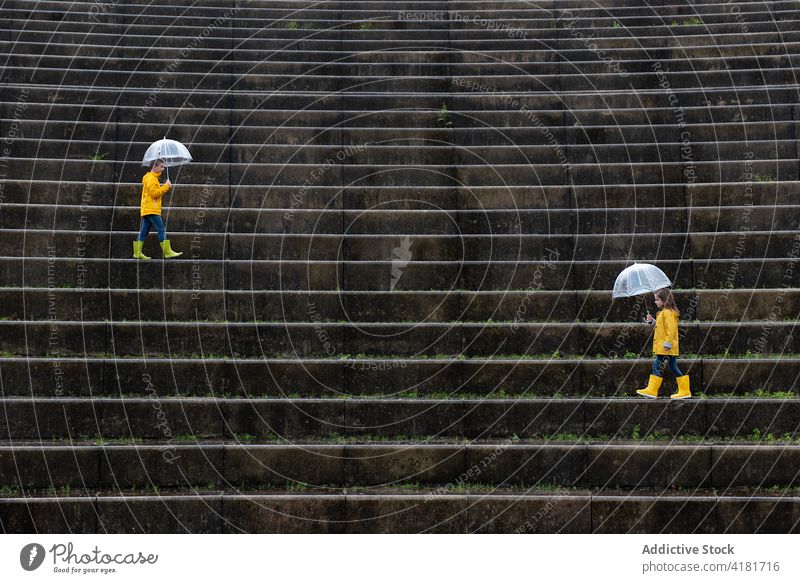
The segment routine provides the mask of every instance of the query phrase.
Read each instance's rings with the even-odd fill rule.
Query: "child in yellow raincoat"
[[[140,259],[151,259],[142,253],[143,243],[151,228],[155,228],[165,258],[170,258],[182,255],[182,253],[172,250],[170,240],[166,238],[166,230],[161,215],[162,196],[171,188],[171,183],[168,179],[164,185],[160,184],[159,178],[164,168],[164,160],[156,160],[151,163],[151,170],[142,177],[142,191],[140,211],[141,219],[141,226],[139,236],[133,243],[133,258]]]
[[[674,399],[683,399],[691,397],[689,377],[681,372],[677,364],[677,357],[679,353],[678,324],[679,313],[672,294],[670,290],[665,288],[655,291],[654,300],[659,311],[655,319],[648,313],[646,320],[649,324],[655,323],[653,350],[655,357],[652,374],[650,375],[648,385],[645,389],[637,390],[637,394],[656,399],[663,380],[663,370],[668,367],[676,376],[678,391],[670,397]]]

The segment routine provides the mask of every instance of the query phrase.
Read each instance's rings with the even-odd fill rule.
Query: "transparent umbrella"
[[[181,143],[177,141],[168,139],[166,137],[153,143],[149,146],[142,161],[142,166],[149,167],[153,160],[163,159],[165,168],[167,168],[167,178],[169,178],[168,167],[179,166],[188,163],[192,161],[192,157],[187,148]]]
[[[622,271],[617,277],[613,288],[612,299],[630,297],[654,291],[671,286],[672,283],[662,270],[652,264],[640,263],[635,263]]]

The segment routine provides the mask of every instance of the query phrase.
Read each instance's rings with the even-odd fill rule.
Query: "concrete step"
[[[221,111],[199,108],[186,108],[179,110],[156,108],[147,114],[152,121],[173,125],[176,132],[188,132],[194,126],[193,141],[209,142],[233,140],[239,143],[263,143],[274,131],[291,130],[302,136],[302,132],[314,131],[313,135],[345,137],[362,135],[366,130],[434,130],[447,129],[456,136],[466,128],[488,135],[488,129],[498,128],[512,133],[515,129],[546,128],[554,131],[560,127],[571,128],[577,124],[583,127],[613,127],[654,126],[652,131],[682,123],[699,128],[706,124],[739,125],[794,120],[793,104],[752,105],[739,111],[719,107],[685,108],[679,118],[675,112],[661,108],[618,108],[565,110],[558,108],[535,110],[509,110],[479,111],[473,109],[453,110],[448,104],[448,114],[453,125],[444,129],[439,121],[443,103],[450,102],[449,98],[441,101],[433,108],[394,108],[377,111],[312,110],[295,112],[279,109]],[[141,109],[64,105],[28,104],[23,107],[5,102],[3,106],[7,116],[3,121],[10,128],[13,121],[25,120],[24,127],[16,129],[29,130],[29,136],[55,130],[54,138],[64,137],[83,138],[78,132],[97,131],[88,135],[94,139],[110,128],[117,128],[124,140],[133,139],[145,131],[139,128]],[[84,120],[75,123],[82,116],[99,121],[94,123]],[[522,136],[511,134],[520,143],[527,143]],[[219,133],[228,128],[232,130],[225,134]]]
[[[0,351],[9,355],[45,356],[52,355],[77,356],[90,355],[185,357],[207,354],[227,357],[310,358],[343,357],[354,354],[407,357],[491,357],[495,355],[551,355],[557,353],[572,356],[595,355],[608,356],[614,348],[614,342],[622,338],[627,351],[634,355],[652,355],[652,327],[642,323],[534,323],[410,322],[406,323],[256,322],[234,322],[222,323],[199,321],[178,322],[138,321],[131,322],[2,320],[1,325]],[[683,353],[710,355],[725,353],[744,355],[762,352],[768,354],[800,354],[800,345],[793,335],[798,323],[794,321],[685,323],[680,326],[680,347]],[[314,321],[314,306],[308,308]]]
[[[748,491],[726,495],[711,491],[643,494],[641,490],[604,493],[553,490],[507,493],[502,490],[488,494],[482,490],[461,494],[396,489],[390,492],[302,493],[273,490],[228,491],[220,494],[188,491],[152,496],[130,491],[121,496],[112,492],[83,497],[0,498],[0,524],[6,532],[21,533],[363,533],[656,533],[744,533],[794,533],[800,528],[800,499],[784,492]]]
[[[452,438],[526,438],[565,433],[589,436],[626,437],[636,433],[642,436],[747,437],[772,435],[794,440],[798,435],[799,399],[698,399],[675,402],[669,399],[548,399],[457,401],[414,399],[383,400],[379,399],[255,399],[174,398],[77,399],[63,397],[52,399],[3,398],[0,402],[0,439],[10,440],[80,438],[111,438],[172,439],[176,436],[189,435],[199,438],[232,437],[237,434],[282,439],[313,439],[327,436],[402,435],[432,436]]]
[[[582,185],[624,184],[632,188],[634,184],[659,184],[745,182],[748,176],[763,182],[798,181],[798,164],[796,158],[719,161],[695,161],[691,159],[674,162],[662,161],[654,172],[654,162],[600,163],[579,163],[566,160],[562,149],[551,149],[550,160],[533,166],[529,163],[509,164],[457,164],[449,159],[446,164],[400,163],[368,164],[308,164],[234,163],[196,162],[171,170],[168,177],[175,183],[206,184],[282,185],[299,187],[305,184],[332,186],[435,186],[446,187],[469,186]],[[139,159],[120,162],[109,160],[65,160],[61,158],[16,158],[10,178],[17,180],[51,180],[54,175],[68,181],[117,182],[140,183],[143,170]]]
[[[215,260],[193,257],[189,246],[186,259],[165,262],[158,259],[146,262],[123,258],[105,259],[80,257],[70,258],[60,257],[54,245],[45,255],[37,257],[0,257],[0,287],[19,287],[23,286],[77,288],[111,288],[210,290],[228,289],[239,290],[448,290],[452,289],[493,291],[510,290],[565,290],[611,289],[618,273],[633,261],[649,261],[651,257],[635,257],[630,260],[572,261],[553,259],[555,250],[551,249],[537,261],[438,261],[410,262],[392,277],[392,269],[401,267],[390,260],[368,261]],[[759,259],[728,258],[716,260],[661,260],[657,263],[679,287],[746,289],[798,287],[794,253],[787,258]],[[159,257],[148,242],[144,250]]]
[[[296,187],[279,185],[235,185],[212,183],[182,183],[169,194],[169,207],[163,210],[171,212],[185,207],[230,208],[294,209],[297,215],[303,209],[373,209],[377,208],[413,210],[450,209],[574,209],[599,210],[621,208],[649,209],[660,214],[662,207],[702,207],[795,205],[800,191],[800,181],[755,182],[753,176],[749,182],[693,184],[627,185],[517,186],[482,187],[469,185],[457,187],[418,186],[414,187],[309,186],[301,191]],[[7,179],[2,182],[6,204],[28,204],[83,205],[84,209],[110,204],[135,205],[140,198],[142,188],[136,183],[94,183],[44,180],[38,181]]]
[[[523,164],[536,168],[558,163],[579,164],[617,164],[740,161],[744,150],[752,163],[785,160],[797,155],[794,124],[790,122],[776,128],[775,122],[699,124],[683,130],[678,126],[585,126],[576,121],[573,126],[564,127],[472,129],[410,128],[393,131],[376,127],[336,132],[315,129],[267,128],[262,142],[248,132],[226,127],[202,130],[187,126],[170,133],[171,137],[185,143],[198,157],[197,162],[225,167],[229,164],[314,164],[328,166],[407,164],[430,165]],[[115,125],[105,127],[57,126],[42,127],[40,132],[28,125],[25,138],[17,137],[7,148],[10,158],[62,160],[63,166],[75,161],[129,161],[118,170],[127,176],[146,171],[134,161],[150,145],[150,136],[139,133],[123,144],[114,139]],[[0,120],[10,133],[17,122]],[[692,141],[680,139],[687,131],[692,131]]]
[[[546,24],[554,20],[564,25],[576,27],[588,21],[606,22],[610,28],[614,20],[622,23],[661,18],[661,23],[671,24],[667,16],[703,16],[703,23],[729,22],[725,17],[735,16],[721,2],[706,6],[685,5],[643,6],[637,8],[613,9],[596,6],[553,7],[531,6],[507,7],[494,3],[490,6],[469,3],[462,5],[440,2],[428,5],[429,9],[420,11],[421,1],[407,5],[395,5],[391,8],[369,4],[358,6],[336,4],[296,5],[293,10],[287,6],[237,7],[191,7],[178,11],[176,7],[159,7],[152,15],[173,17],[173,25],[177,22],[186,27],[199,27],[216,24],[232,24],[236,30],[260,25],[288,28],[288,22],[346,22],[369,21],[377,23],[403,23],[407,26],[424,27],[444,21],[455,27],[485,27],[488,20],[509,21],[531,21]],[[33,10],[23,5],[5,11],[17,18],[26,18],[50,22],[105,25],[120,23],[131,25],[143,24],[149,12],[145,5],[134,5],[121,9],[114,7],[101,13],[87,3],[78,3],[65,9],[59,5],[46,3],[42,10]],[[789,18],[798,13],[797,6],[789,2],[762,4],[745,2],[741,11],[752,21],[761,22]]]
[[[186,93],[163,87],[155,100],[150,97],[151,90],[129,87],[121,94],[113,88],[100,87],[95,84],[85,87],[68,87],[9,83],[3,101],[15,104],[3,117],[12,118],[25,110],[19,102],[74,104],[89,107],[101,105],[134,108],[130,121],[147,120],[150,112],[157,109],[170,108],[181,110],[202,108],[207,109],[218,108],[221,103],[231,110],[278,109],[291,111],[284,116],[292,119],[298,110],[349,110],[424,109],[437,110],[441,108],[442,96],[428,91],[414,93],[406,89],[390,94],[377,94],[366,90],[333,96],[310,92],[279,91],[266,95],[257,92],[239,91],[227,94],[222,91],[197,91],[187,103]],[[582,91],[555,96],[551,92],[505,95],[498,92],[476,91],[452,94],[447,101],[450,111],[522,110],[522,106],[531,111],[596,109],[657,107],[673,109],[675,98],[660,88],[633,94],[629,90],[612,92]],[[683,108],[763,104],[797,104],[798,89],[793,81],[789,86],[775,85],[756,87],[737,87],[736,95],[732,98],[729,89],[705,87],[704,92],[673,87],[673,91]]]
[[[608,233],[592,234],[468,234],[446,235],[410,234],[362,234],[226,233],[170,231],[168,233],[174,249],[186,251],[183,261],[217,260],[226,259],[255,261],[298,260],[304,261],[371,262],[380,261],[395,262],[399,269],[431,262],[449,262],[456,266],[478,261],[523,263],[531,258],[555,258],[559,261],[633,261],[642,257],[655,261],[683,259],[727,259],[734,248],[739,258],[755,259],[797,257],[798,237],[796,231],[784,231],[656,234],[647,232],[627,234]],[[6,257],[36,258],[57,256],[61,258],[129,258],[133,252],[131,246],[139,228],[125,232],[94,231],[86,229],[66,230],[38,230],[17,228],[0,230],[0,243],[6,251]],[[145,243],[145,254],[158,251],[157,240],[152,236]]]
[[[654,15],[649,18],[604,16],[599,17],[584,13],[577,16],[566,11],[559,14],[538,13],[503,18],[503,13],[488,11],[471,15],[461,14],[434,13],[435,19],[398,19],[398,12],[381,15],[342,14],[337,18],[314,19],[297,12],[294,17],[271,19],[224,18],[224,14],[214,18],[183,15],[169,26],[169,35],[192,38],[207,29],[206,37],[220,39],[232,36],[242,38],[265,37],[301,38],[312,33],[323,35],[340,35],[351,39],[383,32],[393,39],[399,31],[406,31],[414,38],[433,37],[436,33],[449,32],[456,38],[483,36],[511,37],[516,29],[527,31],[529,38],[556,38],[576,30],[596,29],[598,37],[631,36],[644,39],[670,32],[676,35],[742,33],[752,34],[792,29],[790,25],[796,22],[800,13],[795,5],[792,9],[774,12],[766,6],[760,11],[749,12],[746,27],[742,15],[723,10],[716,14],[697,15],[689,11],[671,18],[666,15]],[[123,33],[141,38],[155,35],[147,26],[146,15],[129,17],[107,14],[103,16],[74,12],[67,18],[63,12],[29,12],[11,13],[6,25],[13,29],[25,26],[26,30],[46,30],[56,21],[62,32],[91,32],[95,34]]]
[[[722,3],[707,6],[679,5],[651,7],[647,6],[606,9],[584,5],[553,9],[537,6],[531,6],[507,9],[495,6],[478,7],[473,3],[457,8],[453,4],[441,2],[427,5],[416,2],[392,10],[367,4],[356,7],[319,4],[296,8],[280,7],[243,8],[201,7],[193,6],[180,11],[173,7],[161,6],[152,12],[142,5],[135,5],[101,11],[87,2],[69,6],[68,11],[56,3],[45,3],[45,9],[33,11],[24,7],[16,7],[12,14],[17,18],[31,18],[56,22],[113,23],[133,24],[144,21],[148,15],[180,17],[182,25],[205,26],[232,19],[237,27],[249,27],[261,22],[275,21],[273,26],[286,28],[292,22],[305,29],[310,22],[319,23],[346,21],[403,22],[425,26],[445,20],[457,27],[480,26],[482,22],[498,20],[502,22],[526,20],[543,23],[564,21],[583,24],[587,22],[611,24],[614,20],[626,26],[669,24],[669,16],[695,17],[701,15],[703,23],[728,22],[735,19],[735,15],[725,9]],[[766,21],[792,17],[797,12],[796,5],[788,2],[778,2],[772,10],[773,3],[743,3],[740,14],[747,14],[749,21]]]
[[[800,457],[800,445],[744,445],[733,442],[688,444],[635,442],[624,444],[618,442],[580,444],[513,440],[497,443],[476,441],[465,444],[449,443],[254,445],[231,443],[152,444],[148,442],[131,445],[83,445],[79,442],[59,445],[0,445],[0,467],[3,475],[14,476],[5,486],[30,492],[49,488],[90,490],[149,488],[156,482],[160,488],[188,488],[229,489],[241,484],[271,484],[278,488],[387,488],[410,484],[434,489],[450,485],[449,490],[485,486],[527,489],[556,486],[595,489],[634,488],[739,488],[743,487],[789,489],[800,484],[795,468]]]
[[[798,68],[793,66],[765,69],[756,68],[724,71],[669,72],[657,71],[630,73],[624,77],[615,72],[594,73],[588,74],[571,72],[572,66],[564,65],[563,72],[538,75],[483,75],[472,73],[457,77],[412,74],[392,76],[359,75],[277,74],[239,74],[223,70],[194,73],[179,69],[167,75],[158,71],[128,71],[108,68],[98,71],[87,68],[60,68],[9,66],[4,68],[2,79],[5,83],[22,84],[91,85],[106,87],[121,86],[153,90],[159,85],[171,89],[191,89],[195,91],[285,91],[296,92],[313,91],[327,94],[341,92],[426,92],[444,95],[453,92],[469,92],[471,87],[492,87],[494,92],[615,91],[630,89],[641,90],[656,90],[665,79],[671,87],[683,89],[710,88],[729,88],[743,86],[786,85],[796,83]]]
[[[334,533],[628,533],[652,534],[793,533],[800,529],[800,498],[767,491],[759,494],[748,492],[721,496],[713,491],[696,491],[694,495],[655,493],[648,495],[638,491],[595,494],[589,491],[542,491],[487,494],[483,492],[434,495],[406,490],[383,494],[369,493],[343,494],[254,491],[218,493],[185,492],[171,495],[147,496],[131,492],[121,496],[112,493],[90,497],[0,498],[0,519],[5,532],[24,533]]]
[[[336,136],[338,143],[349,137],[377,131],[397,130],[408,133],[411,129],[449,131],[452,136],[475,132],[487,139],[499,127],[518,143],[526,143],[524,134],[513,133],[518,129],[566,127],[568,132],[578,121],[582,127],[603,127],[649,126],[656,133],[662,125],[691,124],[693,132],[703,129],[703,124],[725,125],[731,123],[747,125],[757,122],[793,121],[796,117],[793,103],[757,103],[732,107],[715,105],[685,106],[679,119],[672,108],[632,106],[594,108],[591,103],[575,108],[532,109],[526,104],[525,109],[476,110],[474,105],[461,111],[448,105],[453,127],[432,126],[431,117],[439,118],[442,101],[431,107],[395,107],[393,103],[377,111],[353,109],[324,109],[318,104],[314,108],[297,111],[275,108],[255,109],[215,107],[148,108],[146,118],[152,122],[170,125],[170,132],[192,136],[191,141],[212,141],[224,127],[230,129],[224,140],[239,143],[260,143],[276,140],[275,132],[294,132],[296,143],[305,131],[317,136]],[[129,140],[141,133],[142,107],[82,104],[26,102],[23,107],[17,102],[0,102],[5,125],[14,120],[25,120],[22,137],[38,136],[45,131],[64,132],[51,137],[86,139],[73,132],[97,132],[85,135],[96,138],[113,126],[121,139]],[[524,100],[535,107],[537,99],[515,95],[518,105]],[[461,99],[456,95],[444,101]],[[469,104],[462,99],[461,107]]]
[[[362,322],[453,322],[457,321],[498,322],[631,322],[644,316],[644,297],[611,301],[609,291],[475,291],[312,291],[262,290],[258,292],[238,290],[175,290],[48,288],[27,287],[23,288],[0,288],[0,299],[6,320],[86,320],[135,321],[140,320],[262,322],[291,321]],[[683,306],[681,321],[702,321],[797,320],[800,316],[800,291],[785,289],[719,289],[674,290],[678,306]]]
[[[374,16],[397,15],[398,10],[419,11],[439,11],[443,10],[471,15],[491,14],[495,15],[504,14],[515,17],[519,14],[536,14],[552,8],[551,3],[536,7],[522,1],[509,1],[495,2],[489,7],[470,1],[433,2],[405,1],[401,4],[390,2],[367,1],[342,3],[334,0],[324,0],[316,2],[270,1],[250,1],[246,7],[241,7],[231,16],[243,18],[273,14],[272,18],[280,18],[281,14],[296,12],[301,14],[330,15],[364,13]],[[691,14],[711,14],[724,12],[727,5],[720,1],[681,3],[670,1],[652,6],[634,2],[611,2],[605,0],[589,5],[580,0],[568,0],[559,3],[558,12],[569,11],[579,15],[592,14],[614,15]],[[220,12],[225,12],[229,7],[218,2],[198,2],[188,7],[167,5],[151,6],[140,3],[114,6],[108,11],[113,14],[138,15],[150,11],[154,14],[169,16],[178,16],[185,13],[201,17],[215,16]],[[41,2],[42,10],[58,12],[99,12],[91,2],[75,2],[66,7],[61,3],[53,0]],[[740,3],[742,13],[765,11],[765,2],[749,1]],[[792,9],[795,4],[786,0],[768,3],[776,11]]]
[[[234,32],[239,36],[230,36],[229,32],[216,28],[204,38],[203,47],[221,49],[256,49],[276,51],[285,49],[305,51],[334,50],[346,51],[446,49],[523,51],[531,49],[531,39],[536,39],[538,48],[586,49],[587,36],[600,48],[644,48],[651,50],[683,47],[738,45],[742,44],[795,43],[800,40],[795,20],[741,24],[734,22],[718,25],[674,26],[614,28],[610,19],[605,28],[555,28],[555,21],[546,28],[526,29],[516,28],[516,22],[501,30],[496,28],[448,29],[446,25],[435,29],[381,29],[379,23],[373,21],[371,30],[358,30],[363,24],[359,22],[349,23],[349,30],[342,30],[340,21],[334,27],[322,30],[262,28]],[[193,46],[195,37],[204,32],[204,27],[186,28],[171,27],[168,34],[154,35],[148,25],[140,25],[144,30],[131,31],[133,27],[120,24],[106,25],[103,29],[93,24],[59,25],[57,32],[52,30],[52,23],[41,22],[34,26],[12,26],[0,29],[0,36],[9,41],[70,43],[116,46],[122,33],[136,36],[136,46],[180,47]]]
[[[613,71],[628,74],[654,72],[654,58],[633,59],[623,53],[618,57],[612,52],[606,59],[616,59],[614,66],[590,53],[578,53],[559,60],[536,60],[536,54],[526,58],[518,56],[510,62],[494,59],[462,61],[458,58],[450,58],[448,52],[441,51],[436,57],[423,61],[390,60],[385,57],[381,60],[342,59],[339,54],[333,61],[304,59],[292,60],[259,59],[245,60],[238,54],[236,61],[226,55],[193,55],[192,66],[197,70],[219,73],[246,71],[248,75],[354,75],[367,77],[390,76],[425,76],[436,77],[449,74],[459,77],[466,75],[500,75],[515,76],[574,74],[596,75]],[[53,69],[78,69],[96,71],[123,71],[131,73],[164,72],[177,61],[175,55],[159,57],[148,50],[145,54],[120,56],[115,48],[113,52],[85,55],[62,55],[46,52],[30,54],[15,46],[13,51],[0,52],[8,66]],[[732,71],[771,68],[781,69],[795,67],[800,63],[800,54],[787,54],[776,55],[691,57],[692,55],[657,61],[663,71],[670,73],[704,71]],[[552,54],[545,54],[540,59],[552,59]]]
[[[410,210],[381,207],[366,210],[266,209],[191,207],[175,207],[162,210],[171,232],[220,233],[245,233],[383,234],[395,236],[399,233],[439,235],[564,234],[670,233],[739,232],[746,228],[751,231],[788,231],[800,227],[800,207],[790,205],[746,206],[645,209],[525,209],[514,210],[494,209],[478,210],[450,209]],[[0,229],[52,230],[69,229],[77,225],[90,231],[129,231],[139,228],[139,206],[108,206],[92,205],[90,214],[86,206],[6,203],[0,212]]]
[[[447,63],[451,64],[474,63],[518,63],[598,62],[598,55],[583,45],[558,51],[533,45],[513,51],[491,50],[477,52],[463,52],[445,47],[425,51],[422,47],[406,49],[389,47],[376,51],[367,52],[340,50],[330,47],[318,50],[298,50],[291,45],[279,51],[268,48],[272,43],[266,38],[261,47],[245,45],[237,38],[235,54],[229,47],[212,48],[201,45],[192,48],[192,54],[196,59],[216,62],[225,61],[240,63],[278,62],[319,63]],[[649,61],[651,69],[653,60],[659,61],[665,70],[685,67],[685,59],[708,61],[721,60],[723,67],[729,58],[735,62],[749,60],[757,62],[760,57],[785,58],[800,53],[800,43],[787,42],[779,46],[771,43],[750,43],[692,46],[688,45],[659,47],[607,47],[605,55],[620,62]],[[134,38],[131,44],[119,45],[92,44],[88,41],[78,45],[66,43],[33,41],[0,42],[0,54],[41,55],[122,59],[158,60],[180,58],[184,47],[153,44],[137,44]],[[573,40],[571,36],[561,42],[568,43]]]
[[[729,23],[702,25],[683,25],[684,20],[677,20],[675,27],[670,20],[659,26],[614,27],[615,19],[609,19],[596,26],[588,22],[570,27],[567,21],[561,29],[556,21],[542,22],[537,28],[526,27],[524,21],[497,22],[497,26],[455,27],[450,23],[440,21],[429,28],[424,24],[406,22],[394,28],[391,22],[331,21],[327,28],[298,20],[296,29],[289,29],[291,21],[283,21],[285,28],[263,27],[230,30],[224,27],[184,27],[172,26],[164,33],[155,36],[146,24],[121,24],[71,23],[59,24],[57,32],[52,31],[53,23],[45,21],[13,20],[1,30],[7,41],[45,42],[48,34],[53,35],[53,42],[68,43],[78,38],[95,45],[116,45],[120,34],[136,37],[134,46],[182,47],[200,45],[192,40],[203,34],[203,48],[247,48],[307,50],[368,50],[377,48],[412,49],[423,47],[436,48],[485,48],[495,50],[531,50],[531,39],[536,39],[537,46],[555,49],[560,44],[567,49],[585,49],[588,37],[602,48],[610,47],[627,48],[641,47],[650,49],[708,45],[763,44],[785,37],[787,42],[797,42],[795,13],[789,20],[767,21],[742,23],[733,17]],[[318,27],[303,29],[302,25]],[[358,30],[364,25],[370,30]]]
[[[556,163],[560,160],[576,164],[677,163],[688,160],[694,162],[741,161],[743,151],[760,163],[790,159],[798,153],[793,124],[777,131],[774,124],[757,124],[716,126],[720,141],[701,141],[705,136],[699,135],[691,142],[683,142],[678,138],[683,129],[667,127],[658,132],[643,126],[620,128],[575,128],[571,131],[541,129],[525,140],[533,144],[515,142],[501,130],[494,130],[493,145],[480,144],[480,135],[471,135],[466,145],[459,138],[468,135],[464,130],[456,136],[441,130],[414,132],[408,136],[387,137],[383,132],[370,132],[355,139],[363,140],[347,144],[331,143],[333,136],[310,136],[306,141],[298,143],[205,143],[195,138],[190,142],[192,150],[202,152],[205,160],[239,164],[308,164],[344,166],[349,165],[413,164],[426,165],[524,164],[534,167]],[[112,139],[113,127],[105,130],[100,140],[78,139],[49,139],[48,132],[31,139],[16,139],[9,151],[14,157],[77,160],[85,161],[100,157],[106,160],[120,160],[146,150],[150,142],[130,142],[123,147]],[[566,134],[566,145],[553,147],[553,137]],[[715,131],[709,126],[697,129],[701,135]],[[177,132],[171,136],[181,141]]]
[[[624,339],[610,345],[611,359],[592,357],[577,359],[547,356],[526,358],[368,358],[227,359],[215,356],[158,358],[38,357],[0,357],[4,393],[7,397],[46,398],[81,397],[150,397],[154,386],[161,396],[306,398],[310,397],[345,398],[381,397],[386,398],[437,398],[450,400],[492,398],[581,397],[630,397],[645,385],[652,368],[652,358],[621,358],[627,349]],[[755,358],[680,357],[681,371],[690,376],[693,395],[699,397],[733,396],[755,398],[770,401],[797,397],[800,390],[800,358],[759,353]],[[664,399],[675,391],[675,380],[666,378],[660,393]]]

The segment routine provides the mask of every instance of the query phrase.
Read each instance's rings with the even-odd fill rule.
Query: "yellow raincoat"
[[[664,355],[679,356],[678,325],[678,313],[672,309],[664,308],[657,315],[655,323],[653,350],[654,354],[659,355]],[[664,343],[671,344],[671,348],[665,348]]]
[[[147,172],[142,179],[142,185],[141,210],[140,215],[142,216],[154,214],[161,215],[162,196],[170,189],[169,185],[160,185],[159,179],[159,175],[152,172]]]

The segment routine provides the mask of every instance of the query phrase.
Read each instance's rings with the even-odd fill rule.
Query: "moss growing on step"
[[[559,433],[549,437],[545,439],[546,441],[569,442],[576,442],[581,440],[581,436],[575,433]]]
[[[345,444],[367,442],[377,442],[377,443],[393,441],[413,441],[431,439],[430,437],[409,436],[405,434],[382,435],[376,434],[350,435],[346,436],[334,432],[321,439],[338,444]]]
[[[674,20],[671,23],[670,27],[687,26],[702,25],[703,23],[701,19],[697,17],[693,17],[689,19],[685,19],[681,22]]]
[[[332,358],[320,358],[320,360],[357,361],[369,360],[380,361],[395,360],[394,367],[404,367],[410,362],[417,360],[430,360],[451,361],[455,360],[476,361],[518,360],[523,361],[548,361],[564,359],[573,361],[650,360],[650,355],[640,354],[630,351],[616,357],[599,353],[594,355],[574,354],[565,354],[559,351],[545,354],[489,354],[469,356],[463,353],[457,354],[368,354],[360,353],[356,355],[342,354]],[[727,351],[721,354],[709,353],[705,354],[689,353],[682,354],[681,359],[690,359],[767,360],[800,359],[800,354],[792,353],[775,354],[769,353],[754,353],[750,351],[738,354]],[[134,360],[142,358],[140,354],[119,354],[96,352],[79,353],[49,352],[45,350],[38,356],[63,357],[71,356],[113,360]],[[151,353],[147,357],[156,358],[177,358],[189,360],[218,360],[226,362],[241,361],[251,361],[255,359],[212,353],[202,355],[194,353],[184,355]],[[276,353],[266,356],[271,359],[281,359],[301,362],[296,353]],[[7,351],[0,352],[0,357],[9,358],[26,356],[31,357],[38,355],[32,354],[25,355]]]
[[[37,489],[30,487],[24,489],[0,485],[0,498],[36,498],[45,495],[53,497],[93,497],[138,496],[195,493],[199,495],[221,492],[232,494],[252,492],[284,492],[335,495],[384,492],[388,490],[398,490],[408,494],[458,494],[462,495],[511,492],[520,493],[549,493],[561,495],[583,492],[613,492],[632,491],[628,488],[623,489],[618,485],[596,488],[540,482],[534,483],[495,484],[483,483],[453,485],[445,484],[421,484],[417,482],[402,482],[379,487],[361,485],[345,486],[338,484],[313,485],[292,483],[258,482],[242,482],[237,485],[218,487],[211,483],[175,488],[165,488],[157,486],[99,489],[70,488],[66,487]],[[673,492],[690,495],[704,495],[727,496],[731,495],[748,496],[800,497],[800,486],[790,486],[774,484],[765,484],[759,487],[747,486],[722,489],[718,488],[704,489],[688,486],[671,488]],[[664,487],[651,488],[641,487],[634,490],[641,495],[663,495]]]
[[[288,443],[309,445],[368,445],[372,444],[425,445],[430,444],[463,445],[494,443],[499,445],[557,443],[576,444],[626,444],[631,442],[678,443],[689,445],[729,445],[733,444],[752,445],[777,445],[800,446],[800,434],[795,435],[788,433],[778,434],[755,429],[749,434],[734,436],[688,434],[675,436],[654,431],[645,432],[639,423],[629,430],[629,434],[610,435],[606,434],[548,433],[530,434],[521,439],[516,433],[504,439],[499,437],[485,440],[462,436],[445,437],[438,435],[380,434],[344,435],[335,432],[324,436],[290,439],[271,434],[264,435],[236,434],[230,438],[209,440],[216,444],[239,445],[262,444],[284,445]],[[67,439],[55,438],[51,440],[40,440],[43,445],[77,446],[92,442],[101,447],[130,444],[130,439]],[[137,445],[159,447],[159,442],[137,439]],[[195,441],[194,436],[185,442],[202,446],[205,439],[199,436]]]
[[[780,390],[769,391],[761,389],[754,392],[733,393],[729,392],[713,392],[709,393],[703,392],[695,392],[694,397],[701,399],[789,399],[795,399],[800,397],[796,392]]]
[[[313,399],[368,400],[403,400],[416,399],[445,401],[524,400],[557,399],[589,397],[610,399],[619,398],[634,398],[622,387],[617,394],[605,395],[594,395],[584,392],[564,393],[557,389],[553,394],[540,391],[509,392],[503,388],[497,388],[483,392],[473,392],[455,389],[421,392],[417,389],[384,393],[377,386],[374,391],[358,393],[338,393],[294,392],[279,394],[234,394],[230,392],[218,392],[192,391],[160,397],[162,401],[180,401],[188,399],[198,399],[261,400],[265,401],[290,399],[294,400]],[[762,390],[754,392],[733,393],[727,392],[693,392],[694,398],[708,400],[732,400],[751,399],[774,400],[799,399],[800,394],[786,390]],[[141,399],[146,396],[141,393],[115,392],[113,396],[128,399]],[[106,443],[140,442],[140,438],[105,438]],[[80,439],[88,441],[94,440],[96,436],[82,435]]]
[[[446,103],[442,101],[442,105],[437,118],[437,122],[440,127],[449,128],[453,128],[453,122],[449,111]]]
[[[3,483],[0,487],[0,498],[4,498],[19,497],[23,495],[22,489],[4,484]]]
[[[69,497],[73,495],[73,488],[69,485],[64,485],[57,487],[51,484],[51,485],[47,487],[45,491],[48,496],[57,497]]]

